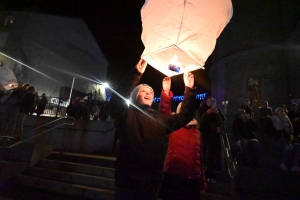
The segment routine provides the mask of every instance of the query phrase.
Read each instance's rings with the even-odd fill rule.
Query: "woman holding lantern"
[[[196,99],[196,91],[194,87],[194,77],[192,73],[184,73],[184,80],[185,86],[184,98],[180,113],[173,115],[166,115],[154,112],[151,107],[154,97],[153,89],[149,85],[143,84],[137,85],[146,68],[147,63],[141,58],[134,70],[132,70],[118,86],[116,90],[119,94],[113,93],[111,100],[111,111],[117,128],[119,133],[119,147],[116,158],[115,177],[115,183],[116,187],[115,196],[115,200],[134,199],[153,200],[157,198],[158,191],[161,185],[163,177],[164,147],[165,138],[167,134],[184,126],[193,118],[194,107]],[[131,103],[128,107],[121,95],[126,98],[131,97]]]

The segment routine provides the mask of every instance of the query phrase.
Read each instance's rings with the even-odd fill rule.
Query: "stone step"
[[[216,178],[214,179],[218,182],[222,182],[229,183],[231,182],[231,179],[229,175],[227,170],[222,170],[224,171],[216,171],[215,174]]]
[[[110,168],[114,168],[116,159],[115,157],[110,157],[98,155],[84,154],[72,153],[68,153],[52,152],[52,153],[47,159],[51,160],[55,160],[69,162],[97,166],[105,167]]]
[[[235,196],[234,200],[299,200],[299,197],[286,196],[274,195],[267,194],[255,192],[256,193],[242,192],[237,192]]]
[[[231,194],[231,184],[229,183],[218,182],[216,183],[207,183],[208,188],[206,192],[209,193],[214,194],[218,194],[228,196],[232,195]]]
[[[94,176],[83,174],[71,172],[68,172],[53,170],[37,167],[30,167],[23,175],[39,178],[50,180],[67,183],[72,185],[75,184],[91,187],[101,188],[110,190],[114,190],[115,188],[114,183],[114,179],[110,178],[107,178],[99,176]]]
[[[38,166],[44,168],[55,170],[58,170],[68,172],[72,172],[85,174],[89,175],[98,176],[109,178],[114,178],[114,174],[115,170],[114,168],[110,168],[97,166],[88,165],[84,164],[80,164],[71,162],[67,162],[54,160],[45,159],[41,161]]]
[[[206,193],[201,193],[201,200],[230,200],[232,199],[231,196],[225,195],[215,194],[204,192]]]
[[[260,193],[268,195],[284,196],[283,197],[287,196],[300,199],[300,192],[299,188],[300,182],[300,172],[284,171],[277,169],[266,169],[256,168],[242,167],[238,167],[237,172],[235,178],[235,186],[237,191],[243,193]]]
[[[48,192],[55,194],[60,194],[63,196],[68,196],[67,200],[68,199],[83,199],[100,200],[98,199],[105,200],[112,200],[114,195],[114,191],[112,190],[103,189],[92,187],[84,186],[76,184],[70,184],[62,182],[44,179],[40,178],[32,177],[24,175],[19,175],[21,176],[16,177],[14,181],[22,185],[33,188],[47,191]]]

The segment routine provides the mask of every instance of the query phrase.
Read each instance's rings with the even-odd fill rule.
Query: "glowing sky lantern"
[[[0,63],[0,81],[1,85],[6,89],[4,90],[11,90],[18,87],[18,83],[16,78],[14,74],[8,67],[4,65],[2,61]]]
[[[146,0],[141,10],[142,24],[143,28],[142,39],[145,49],[141,57],[149,64],[167,76],[172,76],[202,68],[204,69],[205,62],[215,48],[216,40],[232,17],[233,10],[231,0]]]

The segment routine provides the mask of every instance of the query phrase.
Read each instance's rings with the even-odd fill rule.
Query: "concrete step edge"
[[[73,156],[88,158],[103,159],[105,160],[116,161],[116,157],[107,156],[99,155],[90,154],[76,153],[66,152],[60,153],[62,152],[53,151],[52,154],[54,155],[58,155]]]
[[[100,176],[110,178],[114,178],[115,169],[110,167],[105,167],[94,165],[83,164],[79,163],[75,163],[66,161],[52,160],[44,159],[35,167],[43,167],[41,168],[56,170],[68,172],[72,172],[90,175],[96,176]]]
[[[39,178],[50,180],[67,183],[68,184],[78,184],[84,186],[94,187],[115,190],[114,179],[110,178],[89,175],[77,173],[65,172],[54,170],[50,170],[42,168],[36,167],[30,167],[23,175]]]
[[[205,200],[208,199],[222,199],[226,200],[225,199],[229,200],[231,199],[231,195],[225,195],[212,193],[206,192],[201,192],[201,199]]]
[[[40,178],[32,177],[24,175],[20,175],[14,179],[19,184],[28,186],[44,190],[58,194],[61,194],[73,196],[78,198],[79,197],[91,199],[99,199],[102,194],[101,199],[105,200],[109,200],[113,199],[114,191],[115,190],[104,189],[93,187],[88,186],[84,186],[77,184],[70,184],[62,182],[56,181]],[[23,181],[24,179],[32,181],[32,184],[30,185],[26,182]],[[91,197],[95,197],[96,198],[91,198]]]

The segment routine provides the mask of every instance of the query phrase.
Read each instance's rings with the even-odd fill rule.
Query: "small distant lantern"
[[[143,28],[142,39],[145,49],[141,57],[145,60],[152,66],[167,76],[172,76],[199,69],[204,69],[205,62],[215,48],[216,40],[230,20],[232,16],[233,10],[231,0],[146,0],[141,10],[142,24]]]
[[[2,86],[3,86],[5,90],[10,90],[14,89],[18,87],[18,83],[16,78],[14,74],[8,67],[4,65],[2,61],[1,60],[0,69],[0,82]]]

